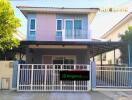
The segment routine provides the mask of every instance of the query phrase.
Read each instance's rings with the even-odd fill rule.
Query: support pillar
[[[100,62],[101,66],[103,65],[102,62],[102,54],[101,52],[100,58]]]
[[[116,63],[115,60],[116,60],[115,57],[115,48],[114,51],[114,67]]]
[[[128,46],[128,66],[131,67],[131,47],[129,43]]]

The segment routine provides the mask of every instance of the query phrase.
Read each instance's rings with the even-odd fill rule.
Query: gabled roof
[[[131,12],[128,14],[121,20],[109,30],[104,34],[100,37],[103,38],[103,39],[107,37],[109,35],[115,30],[128,21],[128,20],[132,19],[132,12]]]
[[[61,8],[57,7],[37,7],[23,6],[17,6],[17,7],[25,16],[30,13],[50,13],[54,14],[52,13],[59,14],[90,14],[88,15],[90,22],[91,23],[96,14],[99,9],[97,8],[69,8],[59,7]]]

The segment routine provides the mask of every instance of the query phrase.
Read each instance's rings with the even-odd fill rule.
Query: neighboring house
[[[26,40],[26,37],[22,32],[18,31],[12,35],[20,41]]]
[[[26,38],[25,34],[24,34],[18,30],[16,30],[18,31],[14,33],[13,36],[20,41],[22,41],[26,40]],[[24,53],[19,54],[21,53],[19,52],[17,52],[16,57],[15,56],[16,60],[20,60],[20,59],[25,61],[26,59],[26,57]],[[21,56],[23,57],[20,57]]]
[[[125,33],[125,31],[128,30],[129,25],[130,26],[132,26],[132,12],[131,12],[120,21],[115,25],[108,31],[99,38],[104,39],[108,41],[120,41],[121,40],[120,35],[126,34]],[[112,51],[106,54],[105,53],[106,56],[106,60],[105,58],[104,64],[114,64],[114,61],[116,65],[117,64],[121,64],[120,56],[121,54],[119,49],[117,49],[115,50],[116,56],[115,57],[115,62],[114,60],[114,55],[113,57],[114,53],[113,51]]]

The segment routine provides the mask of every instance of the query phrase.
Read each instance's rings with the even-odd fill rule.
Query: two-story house
[[[19,6],[20,11],[22,12],[27,19],[28,26],[27,27],[27,40],[21,42],[21,46],[25,46],[27,47],[26,52],[26,64],[23,64],[19,65],[18,69],[17,90],[22,91],[85,91],[90,90],[91,84],[90,80],[91,80],[90,62],[90,58],[93,53],[90,53],[92,49],[91,46],[91,34],[90,25],[98,10],[97,8],[67,8],[37,7],[33,7]],[[59,72],[63,70],[71,70],[69,71],[76,70],[83,70],[87,71],[87,75],[85,76],[88,80],[82,81],[74,81],[76,80],[70,81],[62,81],[60,77],[64,78],[62,74]]]

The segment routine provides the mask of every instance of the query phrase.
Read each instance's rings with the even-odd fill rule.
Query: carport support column
[[[115,54],[115,48],[114,50],[114,67],[116,63]]]
[[[128,66],[131,67],[131,47],[129,43],[128,46]]]
[[[100,62],[101,68],[102,66],[102,54],[101,52],[100,59],[101,59]]]
[[[102,61],[102,52],[100,56],[101,62],[101,79],[103,76],[102,69],[103,71],[102,64],[103,66]]]
[[[128,44],[128,67],[131,67],[131,46],[132,45]],[[129,74],[128,78],[129,82],[128,83],[129,86],[132,86],[132,73],[129,72],[128,76]]]

